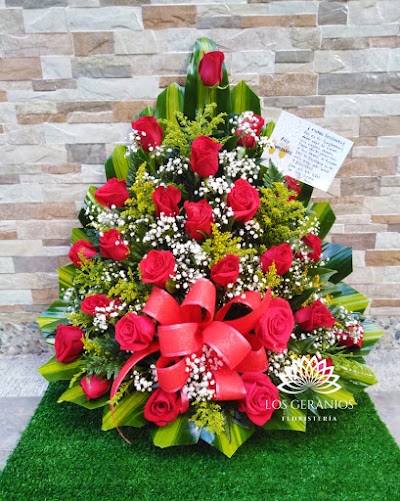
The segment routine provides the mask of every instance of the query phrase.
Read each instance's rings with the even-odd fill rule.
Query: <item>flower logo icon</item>
[[[280,376],[282,382],[277,388],[285,393],[292,394],[301,393],[308,389],[321,394],[329,394],[341,389],[340,385],[337,383],[339,376],[334,373],[334,366],[328,366],[326,359],[319,360],[316,356],[310,358],[305,355],[300,358],[296,359],[293,364],[285,369],[285,373]]]

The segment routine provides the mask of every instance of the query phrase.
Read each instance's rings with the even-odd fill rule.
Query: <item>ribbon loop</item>
[[[155,287],[152,291],[143,309],[144,313],[155,320],[162,325],[170,325],[180,323],[182,323],[180,307],[177,301],[166,291],[157,287]]]
[[[159,326],[158,331],[158,335],[160,346],[160,351],[163,356],[174,357],[187,355],[201,350],[202,344],[201,334],[199,331],[199,327],[197,323],[186,323],[184,324],[180,324],[163,326]]]
[[[156,364],[157,376],[160,387],[167,392],[175,392],[181,390],[186,383],[189,375],[186,371],[186,363],[184,358],[174,357],[173,358],[161,356],[158,360]]]
[[[213,400],[240,400],[244,398],[246,394],[245,386],[243,381],[239,374],[235,371],[225,368],[214,372],[213,375],[215,380],[216,390]]]

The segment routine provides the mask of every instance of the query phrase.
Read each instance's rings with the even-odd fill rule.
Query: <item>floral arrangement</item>
[[[336,218],[327,203],[310,203],[312,188],[282,175],[268,157],[275,150],[270,138],[275,123],[262,119],[259,99],[243,81],[230,89],[222,52],[207,38],[197,40],[189,65],[186,88],[173,83],[159,95],[155,109],[146,108],[134,122],[126,145],[118,145],[105,165],[108,181],[101,187],[90,187],[79,216],[82,227],[72,230],[71,264],[60,269],[60,298],[37,320],[47,338],[54,341],[55,356],[39,370],[49,381],[70,380],[69,388],[59,398],[91,409],[104,407],[102,430],[148,426],[155,445],[162,447],[197,443],[201,439],[230,456],[253,434],[255,427],[304,431],[310,416],[318,416],[321,409],[355,406],[354,393],[375,382],[374,374],[365,366],[363,357],[382,334],[361,315],[368,304],[366,298],[340,281],[351,272],[351,248],[322,241]]]

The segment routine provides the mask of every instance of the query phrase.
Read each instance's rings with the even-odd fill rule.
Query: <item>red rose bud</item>
[[[222,148],[221,144],[214,141],[210,138],[206,136],[200,136],[193,141],[190,162],[192,170],[202,177],[208,177],[216,174],[219,166],[218,151]]]
[[[158,426],[164,426],[176,419],[180,412],[181,408],[181,400],[177,393],[168,393],[160,388],[156,388],[144,406],[144,416],[146,420],[153,422]]]
[[[156,207],[156,214],[158,218],[162,212],[167,216],[174,216],[179,213],[179,209],[178,204],[181,199],[181,193],[179,189],[173,186],[168,186],[166,187],[160,186],[152,193],[152,199]]]
[[[219,51],[212,51],[204,54],[200,61],[198,69],[200,78],[205,86],[212,87],[216,85],[221,83],[223,78],[223,74],[222,67],[224,59],[224,54]]]
[[[273,246],[265,252],[262,255],[260,259],[261,267],[263,272],[267,273],[273,262],[275,264],[276,270],[279,275],[283,275],[288,272],[292,264],[293,258],[293,252],[289,244],[284,243],[277,246]]]
[[[163,139],[164,133],[163,129],[156,119],[152,116],[145,116],[140,118],[131,124],[133,130],[137,132],[140,138],[139,142],[144,151],[148,151],[153,148],[161,145]]]
[[[112,302],[115,306],[120,304],[120,301],[117,299],[110,299],[104,294],[95,294],[86,297],[81,304],[81,308],[83,312],[89,315],[94,315],[101,309],[101,313],[105,313],[105,309],[110,306]]]
[[[130,196],[126,186],[126,180],[119,180],[116,178],[110,178],[106,184],[96,190],[94,194],[95,199],[102,205],[110,208],[113,204],[117,207],[123,207],[126,201]]]
[[[232,210],[237,221],[246,222],[252,219],[256,213],[260,205],[259,193],[257,189],[250,185],[249,181],[242,179],[237,179],[231,187],[231,190],[227,198],[227,204]]]
[[[185,229],[191,239],[202,240],[206,237],[201,231],[207,234],[211,234],[211,225],[214,221],[212,209],[209,203],[205,199],[198,202],[185,202],[184,206],[186,213],[187,219],[185,223]]]
[[[280,402],[278,391],[278,389],[272,382],[267,375],[262,373],[248,372],[242,375],[242,379],[244,383],[246,391],[246,395],[244,399],[239,402],[238,410],[245,413],[252,422],[258,426],[262,426],[271,418],[274,411],[279,408]]]
[[[320,327],[330,328],[335,325],[336,321],[327,307],[319,300],[317,300],[309,306],[300,309],[295,313],[294,317],[296,322],[300,325],[301,329],[305,331],[310,332]]]
[[[111,382],[105,378],[99,377],[93,374],[89,376],[85,376],[81,379],[80,384],[88,400],[96,399],[107,393],[110,387]]]
[[[297,192],[295,196],[293,195],[288,198],[288,202],[289,201],[296,199],[299,194],[300,194],[301,190],[299,182],[295,179],[287,175],[284,179],[284,183],[287,187],[289,190]]]
[[[115,337],[120,346],[121,350],[132,351],[139,351],[147,348],[152,341],[155,335],[155,327],[153,322],[147,317],[138,315],[132,312],[129,312],[117,322],[115,329],[116,334]]]
[[[82,338],[84,334],[80,328],[75,326],[59,324],[56,329],[55,344],[56,362],[70,362],[79,357],[83,350],[83,345]]]
[[[110,229],[103,234],[100,238],[100,251],[103,256],[108,259],[112,259],[116,261],[120,261],[124,259],[128,256],[129,252],[129,247],[122,238],[121,234],[118,230],[114,229]]]
[[[239,117],[238,127],[236,130],[235,135],[243,135],[238,140],[237,144],[243,146],[247,148],[254,148],[257,144],[257,138],[260,134],[265,122],[263,118],[256,114],[250,112],[246,112],[243,116]]]
[[[313,250],[307,254],[309,259],[313,261],[319,261],[320,258],[322,253],[322,240],[317,236],[313,234],[310,234],[302,238],[302,242],[308,247]]]
[[[69,252],[69,257],[72,262],[75,266],[80,267],[82,263],[79,255],[83,255],[84,259],[89,259],[98,254],[97,249],[89,242],[85,240],[79,240],[72,245]]]
[[[262,315],[256,328],[256,332],[260,340],[264,347],[275,352],[281,353],[287,348],[287,344],[294,329],[294,317],[290,305],[286,300],[279,298],[272,299],[268,310]]]
[[[221,286],[225,287],[229,284],[234,284],[238,277],[240,272],[239,263],[239,256],[231,254],[228,254],[211,267],[211,280],[215,283]]]
[[[173,253],[170,251],[164,251],[152,250],[140,261],[139,266],[141,274],[141,282],[153,284],[161,288],[165,288],[166,283],[175,273],[175,268],[176,262]]]

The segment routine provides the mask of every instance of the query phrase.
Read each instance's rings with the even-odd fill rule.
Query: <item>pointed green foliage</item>
[[[312,392],[313,396],[313,400],[315,401],[319,408],[323,409],[336,408],[340,406],[339,408],[345,405],[351,405],[355,406],[357,404],[352,393],[342,387],[342,388],[334,392],[327,394]],[[340,385],[340,379],[338,383]]]
[[[232,112],[236,114],[240,114],[246,111],[253,111],[256,115],[261,115],[260,100],[259,98],[245,82],[241,81],[232,89],[231,94]]]
[[[220,85],[212,88],[205,86],[201,80],[198,71],[198,66],[204,54],[211,51],[217,51],[218,48],[214,41],[204,37],[196,40],[188,68],[184,97],[184,113],[188,118],[193,120],[196,115],[196,111],[203,108],[205,104],[215,102],[217,105],[215,112],[216,115],[222,112],[231,113],[231,99],[227,72],[225,62],[222,67],[223,73],[223,78]]]
[[[54,335],[57,327],[61,323],[68,324],[68,320],[66,319],[65,314],[69,311],[70,307],[68,303],[59,300],[52,303],[47,310],[42,313],[40,317],[37,318],[38,325],[45,336],[47,338]]]
[[[330,206],[328,202],[318,202],[312,204],[309,208],[310,212],[316,215],[320,223],[320,230],[318,236],[322,239],[326,237],[332,227],[334,223],[336,218],[334,213]]]
[[[183,112],[184,93],[184,89],[176,83],[174,83],[169,86],[161,93],[159,95],[157,99],[156,113],[156,117],[165,119],[176,122],[176,112],[178,111]]]
[[[324,288],[323,289],[323,293],[332,296],[332,303],[337,306],[342,306],[349,311],[358,312],[363,313],[367,307],[369,302],[368,298],[348,285],[341,282],[337,284]]]
[[[343,245],[325,242],[322,247],[323,249],[323,259],[329,258],[329,260],[326,264],[327,268],[332,270],[336,270],[336,274],[329,279],[333,283],[337,283],[339,282],[352,273],[353,269],[352,262],[352,248]]]
[[[76,274],[77,269],[73,264],[69,264],[58,269],[59,285],[61,295],[65,289],[72,287],[74,278]]]
[[[111,155],[107,160],[105,164],[105,168],[107,179],[113,178],[117,178],[121,180],[127,178],[129,170],[130,162],[129,156],[125,156],[127,151],[127,147],[123,145],[117,145]]]
[[[301,191],[297,198],[298,201],[302,202],[304,206],[307,206],[311,198],[313,191],[313,187],[304,183],[300,183]]]
[[[153,439],[154,445],[163,448],[171,446],[196,444],[199,440],[200,436],[200,430],[193,422],[189,421],[187,416],[184,414],[179,416],[173,421],[164,426],[151,428],[150,433]]]
[[[368,355],[372,348],[380,339],[384,334],[383,329],[368,320],[363,320],[362,325],[363,323],[364,331],[363,340],[361,349],[359,350],[357,354],[364,356]]]
[[[266,430],[288,430],[306,432],[307,410],[301,408],[301,402],[296,400],[292,400],[280,392],[280,406],[274,412],[270,420],[262,426]]]
[[[342,355],[329,355],[333,361],[334,365],[334,372],[342,378],[352,381],[362,383],[363,386],[366,386],[376,384],[377,380],[372,370],[368,368],[365,364],[360,363],[350,357],[346,357]]]
[[[109,405],[104,409],[102,425],[102,430],[105,431],[116,428],[116,425],[121,426],[143,427],[147,422],[143,415],[143,408],[150,395],[149,393],[136,391],[122,399],[114,406],[114,418]]]
[[[236,450],[251,437],[255,430],[255,426],[251,424],[247,427],[241,426],[230,417],[226,420],[225,431],[221,433],[211,433],[204,428],[201,431],[200,438],[220,451],[228,457],[232,457]]]
[[[39,372],[47,381],[52,382],[62,380],[71,380],[74,375],[81,370],[81,358],[68,363],[57,362],[55,356],[38,369]]]
[[[147,106],[139,113],[134,117],[134,120],[136,120],[141,117],[148,116],[154,116],[156,115],[156,111],[153,107],[149,106]]]
[[[84,240],[89,242],[91,241],[86,230],[83,228],[75,228],[72,230],[71,239],[71,243],[73,244],[78,241],[80,240]]]

